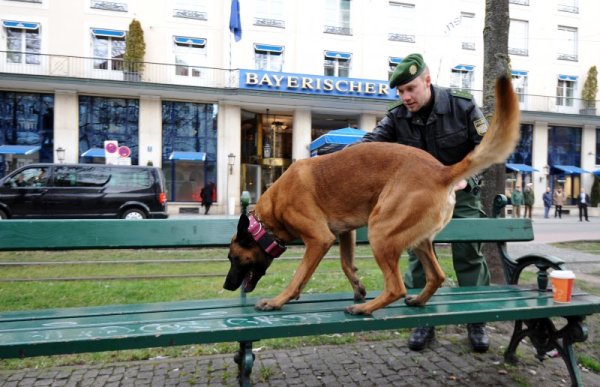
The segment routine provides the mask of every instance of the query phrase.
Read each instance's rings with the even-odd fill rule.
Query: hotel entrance
[[[255,204],[261,194],[267,190],[285,171],[292,162],[292,116],[272,114],[268,108],[264,113],[257,113],[242,111],[242,140],[241,183],[242,190],[250,191],[251,202]]]

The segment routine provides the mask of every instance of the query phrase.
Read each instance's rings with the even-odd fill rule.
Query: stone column
[[[375,114],[365,113],[364,113],[360,115],[359,124],[359,129],[361,129],[367,132],[371,132],[375,127],[377,123],[377,118]]]
[[[141,95],[139,103],[139,165],[144,166],[150,162],[157,167],[162,167],[162,102],[159,96],[151,96]]]
[[[220,205],[221,212],[231,215],[239,213],[240,203],[241,140],[241,110],[240,106],[219,102],[218,127],[217,163],[218,165],[217,200]],[[229,160],[229,154],[233,154],[235,157],[234,165],[230,168],[228,164]]]
[[[581,152],[581,168],[593,172],[596,168],[595,158],[596,144],[596,125],[585,124],[582,129]],[[590,193],[593,182],[593,174],[582,174],[581,179],[581,184],[587,193]]]
[[[535,200],[534,207],[543,209],[543,203],[542,196],[550,182],[549,177],[546,173],[550,171],[543,168],[548,166],[548,122],[536,121],[533,128],[532,161],[532,166],[540,171],[538,172],[533,172],[532,181],[535,194]]]
[[[309,144],[310,146],[311,141],[312,121],[310,108],[299,108],[294,111],[293,122],[292,147],[292,160],[298,160],[308,158],[310,157]]]
[[[60,147],[65,149],[65,163],[79,163],[79,110],[78,95],[75,91],[67,90],[55,90],[54,103],[54,146],[53,159],[57,164],[56,149]]]

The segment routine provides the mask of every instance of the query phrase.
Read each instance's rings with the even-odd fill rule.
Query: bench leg
[[[240,386],[244,387],[248,387],[251,385],[251,381],[250,377],[252,370],[255,356],[252,352],[252,341],[245,341],[239,342],[240,348],[234,357],[234,361],[238,364],[238,378]]]
[[[566,317],[567,323],[562,329],[557,330],[552,321],[548,318],[528,320],[519,320],[515,321],[515,327],[510,342],[504,355],[505,361],[512,363],[517,363],[516,350],[519,344],[525,337],[529,337],[537,352],[536,356],[540,361],[544,360],[547,353],[555,348],[561,356],[569,372],[571,380],[573,386],[584,386],[582,381],[572,343],[585,341],[588,336],[587,326],[583,322],[583,317],[579,316]],[[523,323],[528,327],[523,330]]]

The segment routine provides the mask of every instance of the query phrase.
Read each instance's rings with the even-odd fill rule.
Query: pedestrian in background
[[[532,208],[535,201],[535,197],[534,192],[532,187],[532,183],[528,183],[523,194],[524,198],[524,218],[532,218]]]
[[[546,191],[543,195],[544,213],[544,218],[549,218],[549,212],[553,202],[552,195],[550,187],[546,187]]]
[[[589,204],[590,199],[589,195],[586,194],[583,188],[581,188],[580,193],[576,201],[579,209],[579,219],[581,223],[582,221],[583,216],[587,222],[588,220],[589,222],[588,215],[588,210],[587,208]]]
[[[511,202],[513,210],[512,218],[520,218],[521,216],[521,205],[522,207],[524,201],[523,192],[521,192],[521,188],[520,185],[516,185],[515,189],[512,191],[511,196]]]
[[[553,199],[555,207],[555,212],[554,217],[556,218],[557,216],[562,219],[562,206],[563,206],[566,199],[564,192],[563,192],[561,187],[558,187],[556,191],[554,192]]]
[[[205,208],[205,213],[203,214],[207,215],[213,202],[216,200],[216,187],[214,183],[213,182],[209,182],[208,186],[203,187],[200,194],[202,200],[202,204]]]

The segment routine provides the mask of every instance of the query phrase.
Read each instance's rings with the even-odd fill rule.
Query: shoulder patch
[[[455,89],[451,89],[451,94],[455,97],[471,100],[473,99],[473,95],[467,91]]]
[[[475,128],[477,132],[480,136],[482,136],[486,133],[488,129],[488,125],[487,120],[483,117],[473,122]]]
[[[393,110],[393,109],[402,105],[403,105],[403,101],[402,100],[398,100],[393,103],[389,104],[387,108],[388,111]]]

